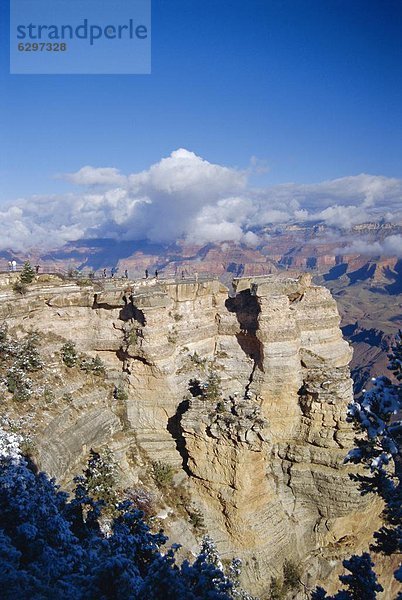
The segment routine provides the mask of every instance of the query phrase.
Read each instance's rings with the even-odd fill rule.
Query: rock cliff
[[[0,292],[0,319],[19,335],[33,327],[41,333],[50,363],[48,384],[58,389],[51,405],[44,402],[11,409],[17,412],[32,411],[38,430],[35,456],[40,466],[68,487],[91,447],[110,446],[119,462],[122,482],[127,486],[137,482],[145,465],[159,460],[177,469],[176,482],[186,486],[193,505],[202,513],[207,530],[216,541],[223,557],[239,556],[244,560],[243,586],[262,597],[269,587],[270,576],[280,573],[285,557],[303,564],[303,582],[308,586],[335,576],[339,560],[355,549],[365,546],[375,525],[379,507],[361,495],[349,476],[351,467],[342,464],[355,436],[344,415],[353,390],[349,372],[351,349],[342,338],[336,304],[327,289],[312,285],[308,274],[293,278],[276,275],[235,279],[230,293],[218,280],[144,281],[125,286],[121,283],[96,283],[81,287],[49,278],[33,285],[25,297],[18,297],[4,284]],[[66,340],[74,340],[78,351],[100,356],[107,367],[107,377],[95,385],[89,376],[60,364],[59,349]],[[197,543],[188,521],[173,512],[165,528],[191,549]],[[112,392],[114,386],[124,385],[128,396],[118,400]]]

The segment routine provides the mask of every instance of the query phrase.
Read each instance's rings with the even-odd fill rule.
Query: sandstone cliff
[[[37,447],[35,453],[39,465],[68,487],[91,447],[110,446],[119,462],[123,486],[138,483],[147,464],[160,460],[177,468],[176,483],[187,488],[192,503],[203,515],[206,527],[225,557],[240,556],[244,561],[243,586],[262,597],[269,587],[270,576],[278,574],[286,557],[303,564],[303,582],[308,586],[335,576],[340,559],[366,544],[375,525],[378,507],[361,495],[349,477],[351,467],[342,464],[355,436],[344,415],[353,390],[348,368],[352,352],[340,334],[338,309],[328,290],[312,285],[308,275],[292,278],[277,275],[235,279],[230,292],[216,280],[174,282],[149,280],[123,287],[119,282],[80,286],[55,280],[34,284],[25,297],[18,297],[8,288],[6,279],[0,294],[0,321],[6,320],[11,330],[21,334],[33,327],[41,332],[51,368],[47,383],[57,389],[55,400],[9,409],[18,413],[30,410],[37,425]],[[100,356],[107,366],[107,378],[95,384],[89,376],[60,364],[59,349],[66,340],[74,340],[79,351]],[[166,529],[191,549],[197,542],[189,521],[169,507]],[[127,398],[117,400],[111,391],[122,383],[127,391]]]

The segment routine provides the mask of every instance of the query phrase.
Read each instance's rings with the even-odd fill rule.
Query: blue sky
[[[152,75],[117,76],[9,75],[7,1],[1,1],[0,111],[0,148],[1,202],[36,194],[57,193],[71,189],[71,183],[54,178],[56,173],[75,172],[85,165],[119,168],[123,173],[134,173],[146,168],[182,146],[213,163],[242,168],[248,167],[252,155],[267,163],[269,171],[252,177],[255,185],[270,185],[284,182],[309,183],[363,173],[393,177],[402,177],[402,2],[394,0],[152,0]]]

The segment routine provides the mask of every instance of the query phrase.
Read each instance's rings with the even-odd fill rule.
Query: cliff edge
[[[336,304],[327,289],[313,285],[308,274],[293,277],[276,275],[235,279],[230,291],[217,280],[158,281],[90,283],[81,287],[52,278],[34,283],[23,298],[8,288],[9,280],[0,285],[0,320],[19,336],[33,328],[40,332],[50,366],[46,382],[56,390],[52,402],[32,402],[14,408],[5,398],[10,413],[30,412],[37,428],[35,458],[41,467],[68,487],[91,447],[109,446],[115,454],[124,486],[137,484],[147,464],[162,462],[175,469],[175,483],[186,486],[193,505],[202,516],[207,530],[217,543],[223,557],[240,556],[244,562],[243,585],[253,593],[265,595],[271,577],[280,573],[285,558],[302,564],[303,582],[308,588],[319,582],[335,580],[341,559],[366,545],[377,523],[378,506],[371,498],[362,497],[349,475],[355,468],[344,464],[345,455],[353,445],[354,433],[345,416],[352,397],[350,373],[351,348],[342,338]],[[86,375],[60,363],[60,348],[67,339],[75,342],[77,350],[92,356],[99,355],[106,366],[106,377],[96,384]],[[183,515],[167,512],[166,530],[191,550],[198,538]],[[112,393],[119,386],[125,386],[124,398]]]

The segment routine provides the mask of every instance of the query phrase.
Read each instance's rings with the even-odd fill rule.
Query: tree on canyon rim
[[[368,471],[368,475],[354,475],[353,479],[359,482],[362,494],[373,492],[379,495],[384,501],[384,524],[374,535],[375,542],[371,544],[370,550],[375,553],[381,553],[387,555],[402,553],[402,458],[401,454],[402,424],[400,417],[402,408],[402,333],[400,330],[390,355],[388,369],[393,373],[393,381],[384,376],[374,379],[372,388],[364,392],[361,399],[357,399],[349,406],[349,419],[353,421],[359,434],[356,442],[357,446],[348,455],[346,461],[363,464]],[[378,592],[382,591],[382,587],[378,584],[375,573],[372,568],[374,564],[367,552],[343,562],[344,567],[350,571],[351,575],[342,575],[339,580],[349,588],[340,591],[334,596],[328,596],[322,588],[318,588],[313,592],[312,600],[346,600],[375,599]],[[393,574],[398,581],[402,583],[402,564]],[[402,592],[398,592],[397,600],[402,600]]]
[[[103,463],[95,453],[91,454],[90,463],[83,477],[77,477],[74,497],[70,500],[44,473],[37,473],[34,465],[23,457],[20,450],[21,436],[0,428],[0,587],[2,600],[58,599],[81,600],[138,600],[146,598],[152,600],[252,600],[251,596],[242,591],[238,583],[239,561],[234,561],[228,577],[224,572],[219,557],[211,540],[205,537],[199,554],[191,565],[186,559],[180,566],[175,562],[176,545],[165,551],[160,550],[167,540],[163,532],[153,533],[143,519],[143,513],[133,507],[128,500],[116,505],[109,531],[105,532],[102,513],[105,500],[91,496],[92,486],[98,493],[102,485]],[[106,469],[109,478],[111,469]]]

